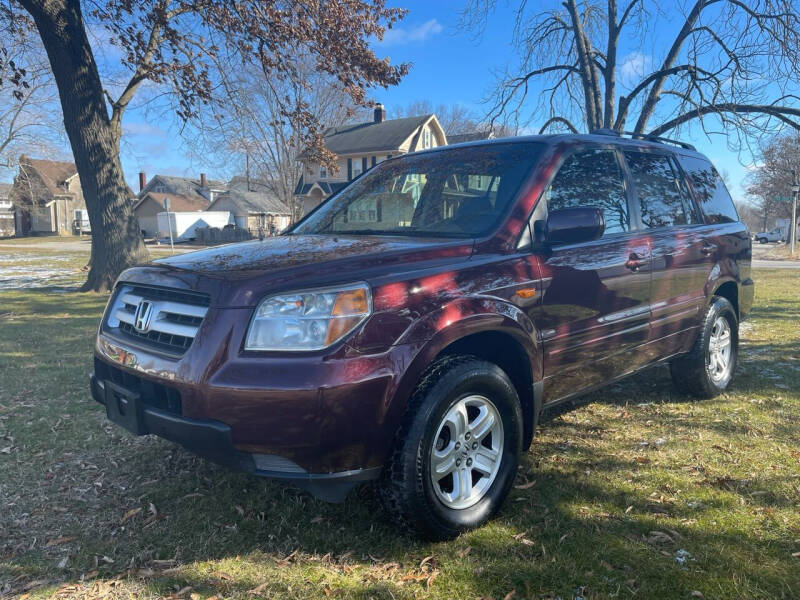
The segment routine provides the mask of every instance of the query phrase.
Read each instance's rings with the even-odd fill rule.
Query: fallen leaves
[[[124,523],[128,520],[140,513],[142,512],[142,508],[140,507],[138,508],[132,509],[127,511],[124,515],[120,521],[120,525]]]
[[[533,546],[536,544],[526,537],[526,532],[522,532],[511,536],[522,544],[526,546]]]
[[[526,490],[531,488],[536,484],[536,480],[532,480],[530,481],[519,485],[515,485],[514,488],[518,490]]]
[[[79,538],[76,536],[61,536],[63,537],[52,538],[46,542],[45,547],[50,547],[54,546],[61,545],[77,540]]]

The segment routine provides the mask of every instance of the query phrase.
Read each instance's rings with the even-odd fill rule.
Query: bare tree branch
[[[561,117],[555,116],[557,117],[552,117],[545,122],[539,130],[539,134],[543,134],[547,130],[549,126],[556,123],[560,123],[564,125],[568,128],[570,132],[578,134],[578,130],[568,119]]]
[[[800,130],[800,123],[792,120],[789,116],[800,118],[800,109],[787,107],[781,107],[770,105],[752,105],[728,103],[699,106],[696,110],[678,116],[650,131],[647,135],[654,136],[660,136],[668,131],[692,120],[711,114],[720,115],[724,113],[741,114],[753,113],[777,118],[796,129]]]

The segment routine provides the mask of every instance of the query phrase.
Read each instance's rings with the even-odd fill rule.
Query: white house
[[[379,105],[375,108],[373,121],[330,128],[323,134],[325,147],[336,154],[338,170],[334,171],[312,161],[303,161],[303,172],[295,189],[295,195],[302,204],[304,215],[330,195],[343,187],[350,181],[382,161],[393,156],[448,144],[444,130],[434,114],[387,120],[385,107]]]

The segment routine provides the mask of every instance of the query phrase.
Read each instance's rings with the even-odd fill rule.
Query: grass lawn
[[[674,393],[665,368],[657,368],[587,397],[589,403],[546,419],[522,463],[515,489],[498,517],[483,528],[446,543],[425,543],[406,536],[385,522],[369,489],[357,490],[341,505],[326,505],[293,488],[222,469],[149,435],[138,439],[106,421],[103,409],[92,401],[87,390],[94,333],[106,296],[66,293],[59,287],[0,292],[0,596],[50,597],[295,598],[508,598],[799,598],[800,589],[800,271],[756,271],[757,297],[751,320],[744,324],[740,367],[730,394],[702,403]],[[75,283],[80,280],[80,254],[73,262]]]

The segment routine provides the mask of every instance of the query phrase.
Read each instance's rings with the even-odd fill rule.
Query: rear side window
[[[679,161],[687,174],[694,190],[700,209],[709,223],[722,223],[737,222],[739,218],[732,200],[721,177],[708,160],[700,158],[679,155]]]
[[[610,234],[628,231],[629,227],[628,209],[623,175],[614,150],[599,150],[578,151],[566,159],[556,175],[545,196],[549,211],[582,206],[593,206],[603,209],[606,227],[605,234]]]
[[[625,156],[631,172],[632,181],[637,193],[640,205],[642,222],[646,228],[655,228],[686,225],[689,221],[680,188],[680,180],[667,155],[625,151]]]

